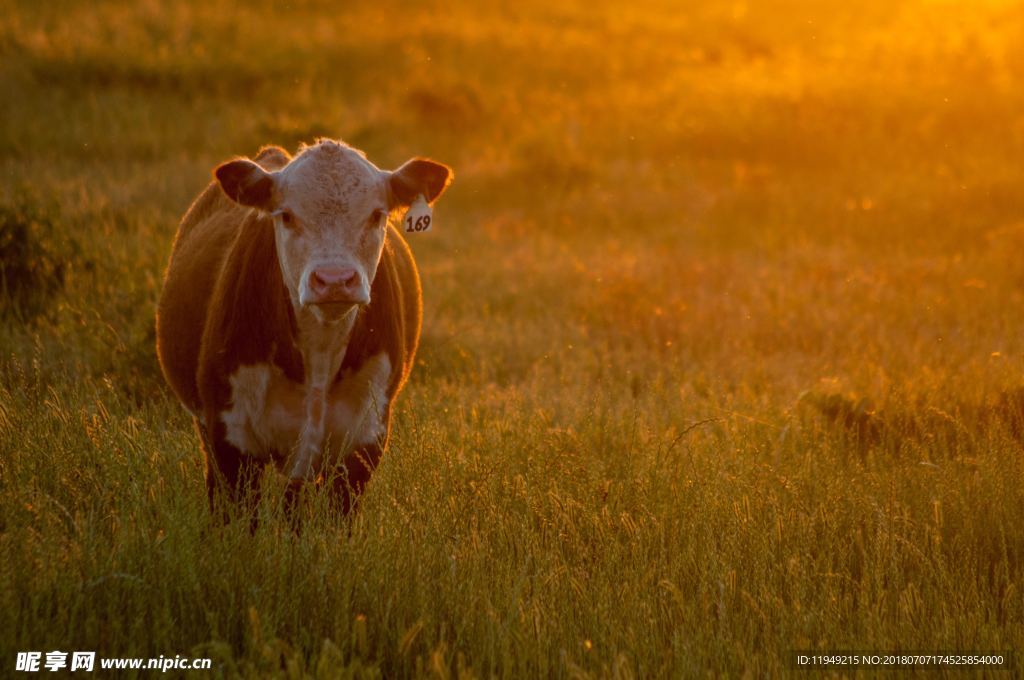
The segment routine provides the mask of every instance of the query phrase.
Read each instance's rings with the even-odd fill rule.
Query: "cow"
[[[421,284],[414,259],[394,220],[416,200],[434,204],[454,177],[448,165],[417,157],[391,172],[379,169],[358,150],[335,140],[321,139],[291,155],[278,146],[264,147],[253,159],[235,158],[216,167],[213,180],[187,210],[178,228],[157,309],[157,354],[166,381],[193,417],[205,460],[206,490],[212,512],[248,506],[254,529],[263,467],[272,462],[289,477],[286,498],[294,499],[304,484],[313,480],[328,484],[334,504],[345,515],[352,510],[387,446],[394,402],[410,374],[419,340],[422,316]]]

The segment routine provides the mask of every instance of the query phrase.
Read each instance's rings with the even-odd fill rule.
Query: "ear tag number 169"
[[[422,233],[430,230],[432,225],[432,210],[422,194],[416,197],[403,218],[402,222],[405,233]]]

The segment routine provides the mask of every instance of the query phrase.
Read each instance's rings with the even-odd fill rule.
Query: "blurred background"
[[[427,285],[428,340],[457,345],[425,356],[442,363],[457,349],[467,364],[451,370],[521,371],[570,344],[609,343],[654,370],[666,364],[792,393],[825,376],[863,390],[888,390],[892,376],[934,381],[921,368],[973,370],[994,381],[991,353],[1015,357],[1016,326],[1009,325],[1021,292],[1016,253],[1024,236],[1020,154],[1023,141],[1024,14],[1018,2],[842,2],[522,3],[487,8],[429,3],[6,3],[0,38],[4,114],[0,120],[6,297],[42,343],[57,334],[65,358],[79,358],[89,372],[134,370],[132,389],[151,389],[153,307],[176,222],[218,161],[273,143],[292,149],[321,135],[344,139],[387,168],[419,153],[454,165],[458,181],[440,209],[440,231],[416,243]],[[3,330],[16,354],[24,338],[18,327]]]

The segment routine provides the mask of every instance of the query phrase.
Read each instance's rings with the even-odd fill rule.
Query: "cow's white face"
[[[449,183],[451,174],[447,166],[423,159],[413,159],[394,172],[382,171],[351,147],[327,139],[301,150],[284,168],[271,173],[249,160],[233,160],[218,167],[215,174],[222,188],[233,201],[265,211],[273,217],[277,251],[282,277],[297,313],[311,313],[321,323],[332,323],[346,317],[355,309],[370,303],[371,287],[382,253],[390,213],[408,206],[420,193],[433,203]]]

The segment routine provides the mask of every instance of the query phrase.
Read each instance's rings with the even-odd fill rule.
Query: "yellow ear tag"
[[[419,194],[410,206],[402,220],[405,233],[418,233],[430,231],[432,224],[432,210],[422,194]]]

